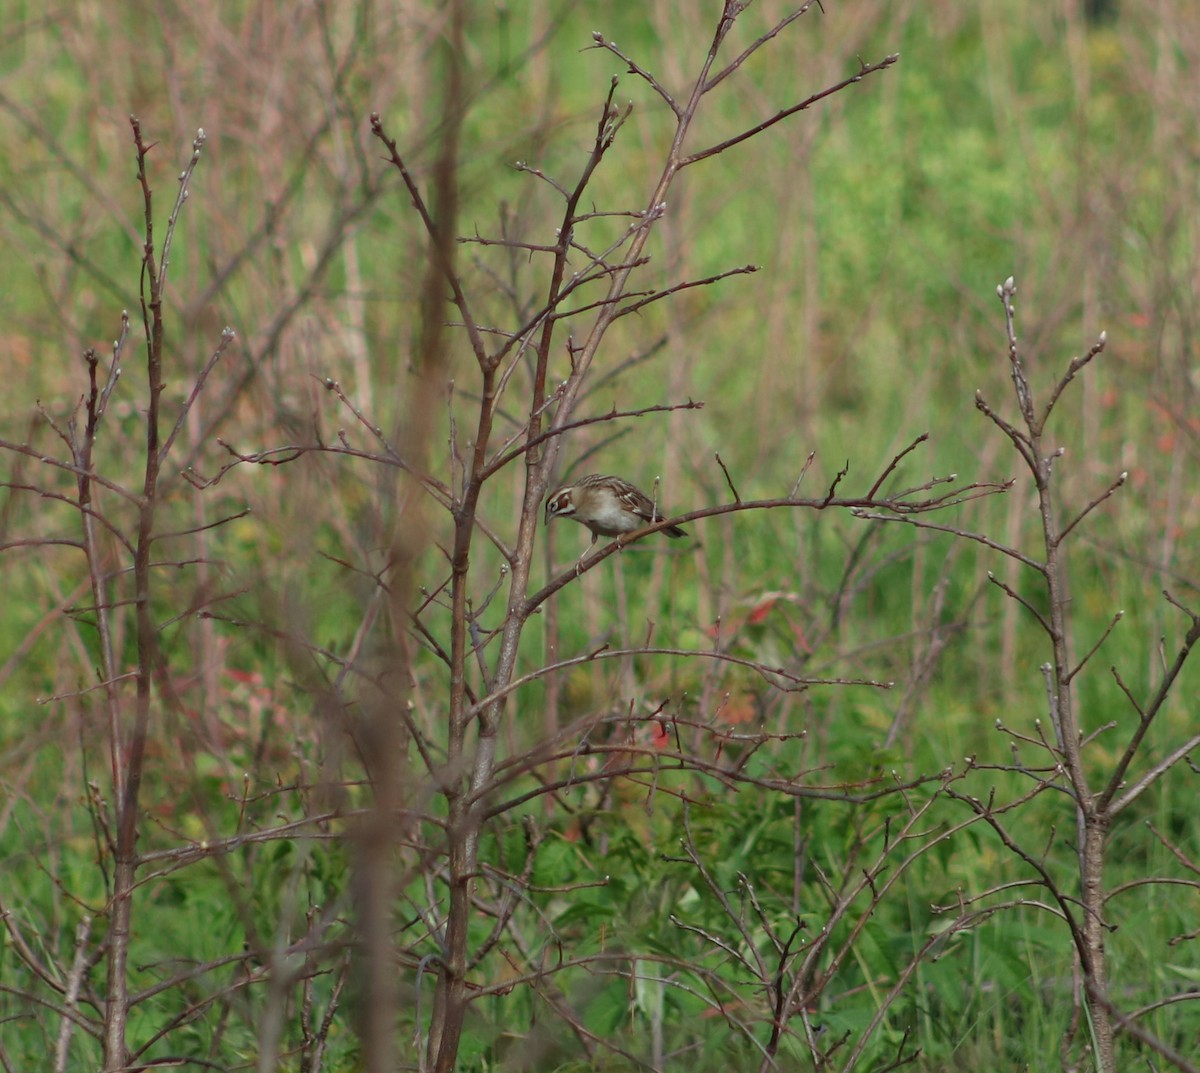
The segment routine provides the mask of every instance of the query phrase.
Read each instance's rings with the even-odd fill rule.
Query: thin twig
[[[730,138],[684,157],[679,161],[679,168],[683,168],[719,154],[759,134],[785,119],[857,83],[870,75],[885,70],[899,61],[899,54],[891,54],[875,64],[862,65],[856,74],[814,94],[797,104],[782,110],[766,120]]]

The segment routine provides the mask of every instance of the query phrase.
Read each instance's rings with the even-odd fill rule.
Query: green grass
[[[745,498],[785,494],[814,450],[803,493],[818,499],[846,461],[845,494],[864,491],[905,443],[932,432],[894,479],[907,487],[953,471],[964,482],[1020,475],[1017,457],[973,406],[974,390],[1013,415],[996,282],[1017,274],[1019,326],[1041,391],[1106,327],[1110,349],[1064,399],[1055,425],[1064,504],[1079,510],[1124,469],[1131,481],[1082,528],[1070,579],[1080,656],[1120,608],[1126,619],[1077,684],[1087,730],[1099,730],[1089,772],[1099,784],[1136,723],[1109,665],[1144,699],[1160,680],[1159,636],[1169,657],[1182,629],[1159,589],[1196,601],[1196,497],[1186,347],[1195,208],[1157,119],[1191,120],[1141,100],[1153,28],[1131,13],[1121,30],[1080,30],[1084,53],[1067,55],[1065,31],[1030,10],[986,27],[982,4],[950,17],[932,4],[835,54],[850,8],[796,27],[717,95],[697,141],[726,136],[865,61],[899,50],[900,65],[730,154],[686,172],[637,286],[651,290],[755,261],[763,271],[679,295],[618,323],[597,360],[596,378],[665,337],[655,358],[597,387],[581,414],[701,398],[704,409],[575,434],[565,456],[648,484],[662,474],[667,504],[681,511],[727,496],[718,451]],[[385,430],[410,386],[422,243],[407,202],[364,134],[366,112],[378,107],[425,183],[437,106],[394,75],[411,35],[383,18],[363,34],[334,126],[304,163],[305,121],[325,113],[315,30],[257,25],[258,7],[242,5],[223,44],[181,46],[196,28],[180,11],[142,51],[137,84],[97,83],[84,58],[137,38],[136,27],[31,30],[0,57],[0,90],[40,102],[36,131],[5,110],[1,279],[12,385],[0,421],[5,437],[25,441],[36,398],[62,421],[85,387],[79,350],[113,337],[123,304],[136,314],[138,201],[123,114],[136,107],[152,140],[160,230],[196,125],[213,138],[180,226],[170,316],[171,398],[179,400],[227,321],[243,342],[205,389],[204,419],[253,361],[256,377],[217,432],[243,451],[309,439],[314,414],[325,442],[370,440],[312,377],[334,376]],[[354,909],[352,811],[367,799],[358,757],[342,730],[359,715],[331,703],[335,655],[350,651],[389,538],[393,476],[363,461],[308,458],[278,470],[236,469],[204,494],[171,474],[161,527],[173,531],[253,505],[250,516],[172,552],[210,565],[161,573],[159,618],[220,595],[208,636],[186,619],[162,632],[179,708],[155,713],[141,849],[167,849],[333,811],[341,816],[149,878],[137,908],[135,988],[252,947],[254,954],[145,999],[130,1030],[136,1044],[183,1018],[154,1052],[236,1068],[256,1062],[269,986],[252,980],[267,950],[288,948],[324,910],[337,918],[312,988],[318,1021],[334,990]],[[1028,788],[995,721],[1030,736],[1044,717],[1045,639],[985,576],[990,569],[1041,609],[1037,578],[981,546],[816,511],[737,515],[696,524],[685,548],[655,539],[613,558],[556,596],[556,658],[641,642],[708,649],[717,617],[731,653],[816,676],[896,681],[894,689],[820,687],[784,695],[745,669],[658,657],[595,662],[563,673],[557,712],[542,682],[516,692],[502,736],[507,756],[575,717],[606,715],[593,743],[652,740],[651,711],[703,723],[747,710],[750,728],[807,733],[750,757],[747,771],[818,785],[903,780],[979,761],[957,790],[1006,802]],[[643,1058],[658,1031],[666,1069],[755,1068],[769,1023],[765,996],[738,959],[779,958],[768,933],[812,942],[838,882],[852,882],[934,785],[868,803],[791,798],[659,768],[636,779],[585,781],[603,760],[585,752],[546,771],[581,776],[552,799],[535,797],[484,834],[485,896],[498,898],[527,864],[526,817],[539,834],[522,918],[529,949],[505,946],[476,973],[482,986],[563,957],[612,956],[472,1003],[462,1069],[636,1069],[622,1056],[586,1052],[547,1004],[561,997],[594,1033]],[[670,133],[664,106],[611,56],[584,50],[594,26],[662,75],[693,70],[708,41],[661,25],[684,10],[602,12],[582,4],[544,53],[513,71],[504,65],[538,29],[525,11],[472,29],[473,79],[482,90],[464,125],[463,232],[495,233],[503,200],[517,231],[550,242],[561,199],[511,164],[520,158],[571,184],[612,72],[636,108],[591,191],[599,207],[643,207]],[[5,909],[48,960],[69,965],[83,914],[103,933],[108,888],[86,795],[111,792],[87,589],[74,619],[53,618],[0,686]],[[1020,886],[1002,897],[1028,900],[951,937],[917,968],[857,1067],[881,1068],[906,1037],[921,1071],[1053,1066],[1072,1015],[1070,944],[1044,890]],[[808,1015],[843,1061],[902,971],[944,919],[929,908],[1032,876],[981,823],[926,851],[880,903]],[[1200,906],[1192,886],[1134,886],[1112,900],[1114,998],[1128,1010],[1196,986],[1188,944]],[[1198,860],[1200,833],[1184,771],[1149,791],[1112,832],[1111,888],[1152,875],[1191,876],[1146,825]],[[86,577],[81,555],[68,548],[7,550],[1,660]],[[53,1046],[58,1018],[14,993],[39,990],[9,939],[0,949],[7,1062],[30,1067]],[[460,249],[482,323],[508,326],[515,316],[496,279],[534,293],[543,266],[489,247]],[[405,948],[402,1038],[418,1029],[415,960],[435,955],[424,877],[398,869],[397,942]],[[1005,819],[1071,890],[1074,820],[1065,797],[1047,792]],[[1009,495],[959,507],[947,521],[1038,552],[1025,476]],[[137,486],[141,397],[132,353],[102,446],[106,470]],[[8,489],[4,539],[76,533],[67,508]],[[201,310],[191,306],[288,182],[302,193]],[[1133,777],[1187,737],[1196,675],[1187,672]],[[1193,1002],[1160,1008],[1142,1025],[1186,1055],[1200,1032]],[[438,737],[447,673],[425,652],[413,670],[431,738]],[[357,1068],[353,977],[335,1019],[326,1068]],[[489,523],[511,536],[523,477],[517,462],[482,504]],[[476,385],[466,345],[454,337],[455,421],[466,440]],[[363,200],[322,277],[307,278],[343,197]],[[280,1068],[298,1068],[300,984],[290,986]],[[256,32],[312,77],[272,84]],[[472,554],[479,605],[499,577],[499,556],[481,541]],[[968,819],[965,805],[937,797],[921,826],[930,835]],[[520,660],[525,671],[545,661],[549,636],[536,618]],[[913,674],[937,624],[953,633],[924,680]],[[310,281],[313,289],[273,345],[267,326]],[[26,460],[5,479],[75,487]],[[212,441],[197,446],[196,469],[212,475],[230,457]],[[586,534],[557,526],[555,561],[574,559]],[[781,1067],[810,1068],[796,1034],[784,1040]],[[623,226],[604,219],[579,230],[597,248]],[[96,1066],[99,1046],[76,1033],[71,1062]],[[418,566],[431,591],[446,569],[434,550]],[[505,799],[539,789],[527,772],[504,787]],[[525,382],[516,374],[506,415],[518,421]],[[715,753],[717,738],[683,727],[690,746]],[[442,413],[434,462],[449,480]],[[117,637],[124,667],[135,658],[130,630]],[[1121,1039],[1126,1069],[1147,1054]],[[445,612],[429,612],[432,632],[445,639]],[[493,921],[481,914],[472,940],[485,942]],[[882,743],[906,702],[898,743]],[[865,899],[832,936],[847,939]],[[38,451],[62,450],[43,426]],[[483,624],[500,621],[503,588]],[[568,369],[560,344],[551,378]]]

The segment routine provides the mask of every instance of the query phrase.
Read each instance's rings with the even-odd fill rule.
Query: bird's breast
[[[613,504],[603,506],[592,512],[587,523],[593,531],[605,536],[613,536],[633,531],[640,528],[646,524],[645,520]]]

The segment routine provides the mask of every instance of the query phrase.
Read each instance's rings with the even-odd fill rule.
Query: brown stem
[[[138,860],[136,852],[139,799],[151,713],[153,678],[157,660],[157,634],[150,604],[152,552],[155,541],[154,527],[161,467],[159,431],[164,349],[163,290],[165,278],[157,263],[154,240],[152,193],[145,165],[150,148],[144,143],[137,118],[131,117],[145,217],[143,260],[142,314],[147,343],[147,383],[145,465],[133,562],[137,660],[134,723],[126,747],[118,740],[113,747],[122,750],[118,763],[123,768],[122,791],[117,798],[115,862],[108,945],[109,953],[103,1065],[106,1071],[122,1070],[127,1064],[126,1026],[129,1009],[128,952]]]

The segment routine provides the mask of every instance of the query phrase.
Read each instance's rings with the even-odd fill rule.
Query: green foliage
[[[1196,252],[1195,207],[1168,128],[1194,119],[1145,94],[1154,28],[1135,13],[1102,30],[1060,25],[1027,2],[999,23],[983,4],[920,6],[871,32],[862,59],[899,50],[897,69],[690,173],[643,278],[647,290],[756,260],[764,271],[651,306],[612,333],[599,373],[664,341],[655,358],[597,386],[582,412],[703,398],[704,411],[579,430],[569,459],[646,482],[667,473],[666,501],[681,512],[728,496],[710,457],[720,451],[743,498],[785,494],[815,450],[801,493],[820,498],[847,461],[846,489],[865,491],[897,452],[926,429],[934,439],[898,468],[896,487],[950,471],[987,481],[1017,472],[1004,444],[987,444],[972,392],[1011,408],[995,282],[1016,271],[1041,383],[1106,326],[1113,345],[1057,425],[1073,472],[1063,496],[1079,511],[1122,469],[1132,474],[1120,498],[1091,517],[1070,578],[1082,656],[1120,608],[1128,618],[1077,685],[1099,781],[1137,724],[1111,663],[1139,700],[1153,691],[1180,629],[1157,595],[1163,585],[1194,587],[1198,572],[1189,298]],[[695,544],[631,547],[557,595],[556,658],[642,642],[723,653],[820,677],[898,683],[784,693],[747,668],[653,656],[590,662],[516,693],[516,746],[587,716],[639,750],[637,778],[606,779],[602,751],[562,761],[558,797],[523,773],[504,792],[531,798],[483,836],[484,887],[498,902],[530,860],[528,951],[499,945],[502,964],[541,963],[548,975],[504,989],[505,969],[480,973],[461,1068],[562,1070],[636,1069],[659,1031],[664,1069],[754,1068],[769,1035],[770,1004],[747,964],[792,965],[815,941],[837,892],[856,882],[916,806],[934,835],[970,815],[930,785],[882,798],[875,790],[978,760],[964,791],[1007,801],[1030,789],[995,721],[1033,739],[1045,728],[1044,639],[986,577],[990,569],[1043,614],[1039,581],[986,548],[830,515],[769,512],[695,524]],[[338,744],[355,717],[328,700],[385,559],[387,484],[366,461],[306,459],[288,469],[234,473],[201,497],[176,479],[163,506],[175,529],[255,506],[198,550],[214,574],[155,595],[159,620],[214,598],[221,617],[205,648],[179,618],[161,634],[179,707],[156,722],[141,849],[195,848],[149,881],[133,946],[136,1045],[179,1023],[151,1053],[235,1067],[256,1062],[264,964],[299,940],[311,915],[332,912],[331,947],[347,941],[363,747]],[[906,1038],[921,1071],[1042,1067],[1071,1028],[1072,954],[1051,898],[980,823],[907,861],[897,895],[858,899],[826,938],[848,952],[805,1012],[827,1041],[859,1040],[926,943],[941,934],[871,1038],[859,1068],[883,1067]],[[80,345],[112,337],[119,307],[137,308],[126,144],[95,129],[92,77],[46,36],[0,51],[5,96],[39,100],[36,128],[6,105],[0,185],[7,192],[0,291],[15,382],[3,431],[23,443],[36,396],[62,421],[81,392]],[[9,549],[0,655],[16,654],[0,688],[5,912],[56,964],[70,964],[82,915],[102,929],[109,890],[89,788],[110,765],[96,683],[97,643],[77,548]],[[470,34],[477,93],[464,125],[463,232],[496,233],[501,201],[522,238],[551,242],[558,202],[516,159],[571,183],[610,72],[636,106],[614,165],[590,192],[601,208],[641,206],[661,160],[665,111],[645,84],[587,45],[593,23],[652,69],[693,71],[707,41],[663,36],[660,11],[579,5],[547,50],[526,62],[523,52],[544,29],[529,5],[492,5]],[[406,200],[389,187],[363,199],[353,257],[340,247],[311,290],[311,320],[254,356],[258,392],[224,433],[243,451],[282,441],[317,412],[327,441],[353,422],[310,382],[350,376],[348,309],[361,299],[367,356],[354,398],[382,428],[411,381],[417,248]],[[296,184],[287,240],[262,246],[210,296],[245,337],[260,340],[320,244],[337,189],[330,161],[256,155],[249,103],[225,102],[210,56],[177,52],[189,129],[210,96],[221,120],[219,157],[193,197],[218,207],[181,238],[179,292],[203,292],[235,234],[265,226],[263,183]],[[1200,899],[1172,850],[1200,860],[1200,825],[1186,778],[1158,784],[1111,832],[1114,993],[1131,1009],[1196,988],[1193,945]],[[853,53],[823,56],[848,8],[825,13],[808,40],[749,68],[703,129],[722,138],[810,91],[809,71],[852,71]],[[57,1024],[18,995],[38,988],[10,933],[0,949],[6,1063],[35,1069],[52,1050]],[[850,787],[849,800],[780,794],[677,771],[648,742],[657,712],[707,758],[793,790]],[[1037,553],[1037,533],[1022,484],[1004,499],[966,504],[945,521]],[[1063,877],[1073,865],[1073,818],[1046,793],[1012,814],[1012,823]],[[10,472],[4,525],[76,540],[70,513],[32,500],[27,470]],[[410,911],[443,881],[404,871],[400,945],[416,959],[437,957],[439,924]],[[166,70],[112,63],[140,86],[107,86],[112,112],[148,96],[163,142],[174,140]],[[369,100],[378,81],[365,60],[348,73],[347,100],[409,116],[420,169],[436,101]],[[286,979],[285,1052],[297,1048],[304,987],[320,1017],[333,998],[340,961]],[[210,343],[199,312],[177,298],[171,390],[181,393]],[[1193,728],[1193,674],[1147,739],[1138,773],[1161,761]],[[140,405],[133,387],[114,412],[105,460],[135,485]],[[1200,1036],[1198,1004],[1175,1002],[1138,1022],[1185,1055]],[[470,280],[531,290],[540,266],[471,248]],[[958,899],[1011,882],[1013,907],[944,934]],[[447,673],[427,645],[413,673],[438,730]],[[484,505],[488,524],[510,539],[521,464]],[[563,995],[589,1033],[622,1049],[587,1059],[551,1004]],[[353,1016],[339,1008],[325,1068],[356,1068]],[[417,569],[431,594],[444,574],[445,523]],[[780,1068],[809,1069],[796,1015],[780,1047]],[[473,554],[484,594],[500,575],[498,554],[482,542]],[[360,153],[358,115],[337,117],[346,160]],[[70,1056],[80,1069],[98,1065],[98,1044],[77,1033]],[[88,24],[100,55],[134,31]],[[753,754],[735,735],[745,725],[781,736]],[[229,457],[210,443],[197,448],[196,468],[213,474]],[[580,240],[601,248],[624,224],[601,219]],[[924,678],[919,663],[937,629],[951,636]],[[573,558],[583,533],[556,533],[555,559]],[[483,299],[499,325],[511,313],[496,286]],[[400,1014],[406,1039],[421,1027],[413,994]],[[432,839],[446,807],[420,799]],[[295,833],[258,842],[254,833],[294,821]],[[133,635],[119,636],[121,666],[136,662]],[[549,657],[535,642],[520,658],[530,671]],[[485,943],[495,920],[482,914],[471,937]],[[771,941],[796,933],[788,959]],[[209,839],[244,836],[218,854]],[[66,496],[74,478],[47,477]]]

